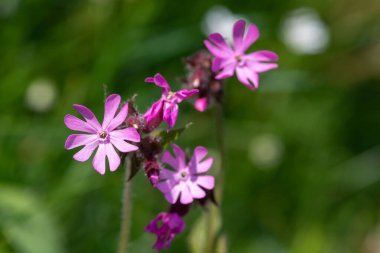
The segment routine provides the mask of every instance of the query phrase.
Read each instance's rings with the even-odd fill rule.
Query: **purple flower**
[[[161,251],[163,248],[167,250],[176,234],[181,233],[185,227],[185,223],[179,215],[175,213],[168,213],[162,212],[155,217],[145,228],[146,231],[157,235],[157,240],[153,246],[157,251]]]
[[[158,73],[153,77],[149,77],[145,79],[145,82],[153,83],[162,88],[162,97],[156,102],[152,106],[144,115],[147,125],[148,132],[157,127],[160,124],[162,120],[166,121],[168,125],[168,129],[172,128],[175,124],[177,118],[178,112],[178,104],[187,98],[197,93],[199,89],[195,89],[189,90],[183,89],[176,92],[172,92],[169,85],[165,79],[162,75]]]
[[[172,144],[175,156],[174,158],[168,150],[163,154],[162,161],[172,167],[175,170],[170,170],[163,168],[160,173],[160,181],[157,185],[157,188],[164,193],[165,197],[169,203],[174,204],[179,199],[182,204],[189,204],[195,199],[200,199],[205,197],[206,195],[205,189],[210,190],[214,188],[214,176],[206,175],[201,174],[208,171],[212,165],[213,161],[213,158],[209,158],[203,161],[202,161],[206,156],[208,152],[206,148],[199,146],[195,148],[194,153],[188,164],[186,164],[185,155],[181,148],[174,144]]]
[[[105,105],[105,110],[103,124],[101,125],[91,110],[84,106],[75,104],[73,106],[83,117],[85,121],[69,114],[65,116],[64,121],[65,124],[69,129],[77,131],[84,132],[79,134],[71,134],[67,139],[65,145],[65,149],[72,149],[80,146],[84,146],[81,150],[74,155],[74,159],[81,162],[84,162],[88,160],[96,148],[98,148],[95,155],[92,163],[95,170],[104,175],[106,168],[106,156],[108,160],[110,171],[115,171],[120,164],[120,158],[114,147],[116,147],[119,151],[124,153],[134,151],[139,148],[136,146],[125,142],[125,140],[136,142],[140,142],[140,136],[134,127],[115,130],[124,122],[128,114],[128,104],[126,104],[121,108],[119,113],[115,116],[117,110],[118,110],[121,99],[120,95],[114,94],[107,97]]]
[[[205,45],[208,49],[215,57],[212,64],[212,71],[219,72],[216,77],[216,79],[224,79],[233,76],[235,70],[238,80],[252,90],[258,88],[259,84],[259,73],[267,71],[278,67],[278,65],[273,62],[278,60],[278,56],[274,52],[265,50],[253,52],[245,55],[245,51],[259,38],[259,29],[253,24],[249,24],[247,34],[244,37],[245,29],[245,23],[242,19],[235,23],[233,30],[233,48],[229,47],[223,37],[218,33],[209,34],[208,40],[203,41]]]

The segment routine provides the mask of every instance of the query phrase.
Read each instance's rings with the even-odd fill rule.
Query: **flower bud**
[[[153,187],[157,187],[156,186],[159,180],[159,173],[160,171],[158,163],[156,161],[152,161],[146,160],[148,161],[145,161],[144,167],[146,175],[148,178]]]

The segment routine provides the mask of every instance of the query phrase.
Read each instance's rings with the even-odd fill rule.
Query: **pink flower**
[[[175,124],[177,118],[178,112],[178,104],[187,98],[197,93],[199,89],[195,89],[189,90],[183,89],[176,92],[172,92],[169,85],[165,79],[162,75],[158,73],[153,77],[149,77],[145,79],[145,82],[153,83],[158,86],[162,88],[162,97],[156,102],[152,106],[144,115],[147,125],[148,132],[157,127],[161,122],[162,120],[166,121],[168,125],[168,129],[172,128]]]
[[[157,235],[157,239],[153,247],[159,252],[163,248],[167,250],[176,234],[181,233],[185,227],[185,223],[179,215],[175,213],[165,213],[163,212],[158,215],[147,225],[145,229],[146,231]]]
[[[253,24],[249,24],[247,34],[244,37],[245,29],[245,23],[242,19],[235,23],[233,30],[233,40],[234,44],[233,48],[229,47],[223,37],[218,33],[211,34],[208,38],[210,40],[205,40],[204,43],[207,48],[215,57],[212,64],[212,71],[219,72],[216,77],[216,79],[224,79],[233,76],[235,70],[238,80],[252,90],[258,88],[259,84],[259,73],[267,71],[278,67],[278,65],[273,62],[278,60],[278,56],[273,52],[264,50],[246,54],[245,51],[259,38],[259,29]]]
[[[106,156],[108,160],[110,171],[115,171],[120,164],[120,158],[114,147],[116,147],[119,151],[124,153],[134,151],[139,148],[124,141],[126,140],[136,142],[140,142],[140,136],[134,127],[115,130],[124,122],[128,114],[128,104],[124,105],[116,116],[115,115],[119,107],[121,97],[115,93],[106,98],[104,118],[101,126],[91,110],[84,106],[75,104],[73,107],[82,115],[85,121],[69,114],[65,116],[64,121],[65,124],[69,129],[85,133],[73,134],[68,137],[65,144],[65,149],[72,149],[81,146],[85,146],[81,150],[74,155],[74,159],[81,162],[84,162],[88,160],[96,148],[98,148],[92,163],[95,170],[104,175],[106,168]]]
[[[175,156],[174,158],[168,150],[163,154],[162,161],[172,167],[175,170],[170,170],[163,168],[160,173],[160,181],[157,185],[157,188],[164,193],[165,197],[169,203],[174,204],[179,199],[182,204],[189,204],[195,199],[200,199],[206,196],[205,189],[210,190],[214,188],[214,176],[206,175],[201,174],[208,171],[212,165],[213,161],[213,158],[209,158],[203,161],[202,161],[206,156],[208,152],[206,148],[199,146],[195,148],[194,153],[188,164],[186,164],[185,153],[177,145],[173,144],[172,146],[174,151]]]

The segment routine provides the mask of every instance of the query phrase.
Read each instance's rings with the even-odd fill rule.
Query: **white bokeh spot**
[[[330,34],[327,26],[321,19],[316,11],[310,8],[300,8],[289,13],[283,22],[281,29],[281,36],[282,40],[289,49],[295,53],[300,54],[318,54],[323,52],[327,47],[329,43],[330,38]]]
[[[233,27],[236,21],[242,19],[246,19],[240,15],[234,14],[227,8],[223,6],[217,6],[213,7],[206,13],[202,23],[202,29],[206,37],[212,33],[219,33],[226,39],[228,43],[232,43],[233,39],[232,34]]]
[[[54,83],[50,79],[40,78],[42,79],[37,79],[32,82],[27,89],[26,93],[25,100],[27,107],[33,111],[38,112],[45,112],[51,109],[53,105],[57,95],[57,91]]]

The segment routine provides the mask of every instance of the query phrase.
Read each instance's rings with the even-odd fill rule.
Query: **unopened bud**
[[[159,175],[160,169],[158,163],[155,161],[147,160],[144,165],[145,173],[153,187],[157,187],[156,186],[159,181]]]

